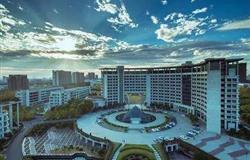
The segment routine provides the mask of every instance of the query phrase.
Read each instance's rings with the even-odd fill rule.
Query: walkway
[[[159,154],[152,145],[150,145],[151,149],[155,152],[154,153],[156,160],[161,160],[161,158]]]
[[[161,136],[166,137],[177,137],[181,135],[185,135],[192,127],[190,120],[186,117],[179,113],[171,112],[170,111],[168,115],[176,117],[177,122],[176,126],[170,129],[158,132],[145,133],[135,132],[126,132],[128,133],[114,131],[104,128],[97,123],[96,120],[101,114],[105,113],[105,111],[101,111],[103,112],[92,113],[81,117],[77,120],[77,124],[79,128],[80,128],[87,133],[90,133],[95,136],[103,138],[104,137],[111,140],[112,141],[122,143],[124,139],[128,144],[145,144],[149,145],[154,144],[154,139],[159,137]]]
[[[235,160],[235,159],[239,160],[243,160],[250,159],[250,142],[242,140],[227,136],[228,135],[219,135],[207,132],[204,132],[196,137],[194,140],[189,140],[188,142],[198,147],[208,153],[215,156],[216,157],[223,160]]]
[[[121,146],[120,144],[120,146],[116,151],[112,159],[113,160],[117,160],[119,154],[121,149],[124,145],[123,143]]]

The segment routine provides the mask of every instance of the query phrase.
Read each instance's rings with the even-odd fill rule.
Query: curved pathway
[[[138,132],[136,131],[124,133],[125,132],[119,132],[111,130],[104,128],[97,123],[96,120],[101,114],[105,113],[105,111],[101,111],[103,112],[92,113],[81,117],[77,120],[77,124],[79,128],[83,129],[84,132],[89,133],[90,133],[95,136],[102,138],[106,137],[106,138],[111,140],[112,141],[121,143],[124,141],[129,144],[146,144],[150,145],[154,143],[154,139],[160,137],[160,136],[167,137],[177,137],[181,135],[185,135],[192,127],[192,125],[189,119],[181,114],[180,113],[170,112],[169,113],[170,116],[174,116],[175,117],[177,121],[177,125],[174,127],[170,129],[158,132],[144,133]]]
[[[118,115],[122,113],[127,113],[124,111],[120,112],[114,113],[113,114],[105,116],[105,117],[109,122],[122,126],[127,127],[131,129],[144,129],[144,127],[146,127],[158,125],[165,122],[165,116],[164,114],[148,112],[146,112],[148,111],[144,112],[155,116],[156,118],[156,120],[155,121],[143,124],[134,124],[122,122],[117,120],[116,117]]]

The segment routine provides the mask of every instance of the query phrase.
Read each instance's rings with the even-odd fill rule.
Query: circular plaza
[[[85,132],[94,136],[102,138],[106,138],[112,141],[120,143],[133,144],[145,144],[149,145],[154,144],[156,139],[162,138],[164,139],[176,137],[179,137],[186,134],[193,127],[189,119],[180,113],[169,111],[156,111],[148,109],[141,105],[137,104],[130,104],[132,105],[127,105],[122,109],[112,109],[114,110],[96,112],[85,115],[81,117],[77,120],[77,127]]]

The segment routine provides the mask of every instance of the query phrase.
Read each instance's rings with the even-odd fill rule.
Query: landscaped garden
[[[128,144],[127,144],[122,147],[118,156],[117,160],[156,160],[154,153],[154,152],[149,146],[145,145]]]
[[[110,122],[105,118],[104,118],[98,123],[105,128],[112,130],[113,130],[121,132],[127,132],[128,131],[128,127],[121,126]]]

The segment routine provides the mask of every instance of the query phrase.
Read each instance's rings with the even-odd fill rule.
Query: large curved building
[[[101,68],[101,70],[103,81],[103,95],[106,99],[107,103],[125,103],[126,95],[133,93],[140,93],[145,96],[145,104],[149,106],[153,103],[170,105],[174,110],[186,113],[191,113],[195,115],[206,124],[207,131],[218,133],[222,132],[220,128],[227,129],[233,128],[238,130],[239,118],[239,90],[238,86],[239,80],[239,63],[240,59],[210,58],[212,59],[205,59],[202,63],[194,64],[188,62],[180,66],[147,68],[124,68],[124,66],[119,66],[115,68]]]

